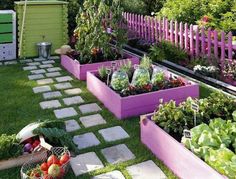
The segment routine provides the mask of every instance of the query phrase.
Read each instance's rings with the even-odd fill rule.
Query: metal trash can
[[[39,58],[44,58],[48,59],[50,57],[51,51],[52,43],[48,42],[39,42],[41,43],[37,43],[38,52]]]

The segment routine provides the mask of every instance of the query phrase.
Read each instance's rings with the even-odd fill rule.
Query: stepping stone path
[[[104,174],[98,175],[92,178],[93,179],[125,179],[125,178],[121,172],[116,170],[115,171],[109,172]]]
[[[61,105],[59,101],[57,100],[52,100],[50,101],[45,101],[40,103],[41,108],[44,109],[48,109],[57,108],[61,107]]]
[[[88,153],[82,154],[75,157],[76,158],[71,158],[70,162],[71,166],[72,169],[76,177],[77,176],[81,175],[85,173],[86,173],[99,169],[103,168],[104,166],[100,159],[98,157],[95,152],[90,152]]]
[[[59,83],[54,85],[56,89],[60,90],[65,89],[72,88],[73,87],[70,83],[66,82],[68,83]]]
[[[118,145],[106,148],[101,150],[102,155],[103,154],[107,161],[108,162],[112,164],[115,164],[127,161],[133,159],[135,159],[135,155],[131,152],[125,144],[122,144]]]
[[[45,79],[37,80],[37,84],[40,85],[44,85],[54,83],[53,79],[49,78],[47,79]]]
[[[79,106],[79,108],[82,114],[90,113],[97,112],[103,110],[95,103],[91,103],[93,104],[87,104]]]
[[[56,117],[56,118],[60,119],[70,117],[76,116],[78,113],[76,111],[73,107],[68,107],[70,108],[66,108],[55,110],[54,109],[54,113]]]
[[[43,86],[39,87],[34,87],[33,89],[34,93],[41,93],[51,91],[51,90],[50,86]]]
[[[81,122],[85,128],[91,127],[103,124],[106,124],[106,122],[100,114],[96,114],[94,115],[93,115],[82,117],[80,119]]]
[[[71,76],[67,75],[68,76],[63,75],[59,72],[63,69],[54,65],[55,61],[59,57],[53,57],[48,60],[41,58],[21,60],[21,63],[26,64],[23,68],[24,71],[29,71],[28,80],[35,80],[38,86],[33,88],[33,92],[42,96],[44,100],[39,103],[40,107],[44,110],[45,109],[51,110],[57,119],[65,119],[65,130],[69,133],[79,131],[83,129],[85,132],[75,135],[72,140],[77,147],[79,151],[88,149],[92,152],[87,153],[83,153],[71,158],[70,163],[75,176],[79,176],[83,174],[103,168],[105,166],[96,154],[96,153],[100,153],[109,164],[114,165],[131,160],[135,159],[135,156],[131,150],[123,143],[125,139],[130,138],[129,134],[120,126],[116,126],[102,127],[108,123],[99,113],[103,109],[96,103],[89,103],[80,96],[79,96],[82,92],[81,88],[76,88],[69,82],[74,80]],[[127,173],[134,179],[163,179],[167,178],[161,170],[152,160],[126,167]],[[92,177],[92,179],[126,179],[118,169],[110,172],[100,174],[96,176]],[[101,142],[106,144],[110,144],[109,147],[103,148],[100,147]],[[99,127],[97,131],[92,130],[92,127]],[[120,142],[117,146],[110,142]],[[101,141],[97,137],[97,136],[101,137],[105,140]],[[67,106],[73,106],[78,104],[78,107],[64,107]],[[81,127],[79,123],[83,124]],[[79,117],[79,122],[77,121]]]
[[[73,141],[78,147],[78,149],[84,149],[90,147],[96,146],[100,144],[100,142],[94,134],[95,133],[89,132],[91,133],[88,133],[80,135],[74,136]]]
[[[18,63],[17,61],[8,61],[3,63],[5,64],[3,65],[14,65]]]
[[[53,72],[49,73],[44,74],[48,77],[54,77],[61,76],[61,73],[59,72]]]
[[[65,121],[66,131],[69,132],[73,132],[80,129],[80,127],[77,121],[73,120],[67,120],[69,121]]]
[[[29,80],[35,80],[44,78],[44,75],[43,74],[40,74],[36,75],[30,75],[28,76]]]
[[[121,127],[119,126],[115,126],[117,127],[106,128],[108,129],[103,129],[98,131],[102,136],[106,142],[110,142],[123,139],[129,138],[129,136],[125,130]]]
[[[167,179],[166,175],[162,172],[162,171],[153,161],[149,160],[150,161],[142,162],[142,163],[127,167],[127,170],[130,175],[131,175],[132,179],[145,179],[143,178],[152,179]]]
[[[84,100],[79,96],[76,96],[72,97],[64,98],[63,101],[65,105],[70,106],[71,105],[84,103]]]
[[[59,77],[55,78],[57,82],[64,82],[71,81],[74,79],[69,76],[62,76],[64,77]]]
[[[76,95],[81,93],[83,91],[79,88],[73,88],[75,89],[70,89],[63,91],[66,93],[64,94],[71,95]]]
[[[62,95],[60,91],[55,91],[51,92],[43,93],[43,98],[46,99],[51,99],[61,97]]]

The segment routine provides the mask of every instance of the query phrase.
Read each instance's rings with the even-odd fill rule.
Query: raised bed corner
[[[215,170],[208,165],[202,160],[186,148],[180,143],[162,129],[151,120],[152,114],[144,115],[140,118],[141,139],[142,143],[149,149],[150,149],[155,156],[159,159],[179,177],[183,179],[226,179],[228,178],[220,174]]]

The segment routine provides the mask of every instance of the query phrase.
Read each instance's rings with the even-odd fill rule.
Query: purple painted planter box
[[[189,85],[175,88],[146,93],[137,95],[134,95],[126,97],[122,97],[114,91],[103,82],[96,77],[97,72],[87,72],[87,86],[88,90],[100,100],[117,118],[122,119],[129,117],[135,116],[139,116],[139,115],[148,113],[153,112],[158,104],[160,99],[163,99],[164,102],[167,102],[173,99],[178,103],[185,101],[187,97],[191,96],[191,97],[195,98],[199,97],[199,85],[195,83],[185,80],[183,81],[191,83]]]
[[[142,143],[146,145],[152,152],[158,158],[179,177],[183,179],[225,179],[228,178],[220,174],[208,165],[198,157],[186,148],[180,143],[162,129],[151,120],[152,113],[147,115],[141,116],[140,126],[141,130],[141,139]]]
[[[61,55],[61,65],[69,72],[74,75],[77,79],[82,80],[86,80],[86,75],[88,71],[94,71],[103,66],[111,66],[111,63],[115,61],[108,61],[96,63],[88,64],[80,64],[79,61],[73,59],[66,55]],[[124,60],[116,60],[117,63],[121,62],[127,59],[130,59],[133,65],[135,64],[139,64],[139,60],[138,57],[133,56],[129,54],[126,53],[124,54],[125,58]]]

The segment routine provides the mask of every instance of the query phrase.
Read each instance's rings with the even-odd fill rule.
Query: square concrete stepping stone
[[[37,66],[25,66],[27,67],[23,67],[24,72],[25,71],[30,70],[36,70],[37,68]]]
[[[27,63],[27,65],[32,66],[41,65],[41,63],[39,62],[30,62],[32,63]]]
[[[28,75],[29,80],[35,80],[44,78],[44,75],[43,74],[39,74],[37,75]]]
[[[65,121],[66,131],[68,132],[72,132],[80,129],[80,127],[77,121],[75,120],[67,120],[69,121]]]
[[[63,100],[65,105],[69,105],[67,106],[71,105],[84,103],[84,100],[79,96],[73,96],[75,97],[71,97],[65,98]]]
[[[70,89],[63,91],[66,93],[64,94],[71,95],[76,95],[82,93],[82,90],[79,88],[73,88],[75,89]]]
[[[56,62],[53,60],[45,60],[47,61],[42,61],[43,64],[52,64]]]
[[[125,144],[121,144],[119,145],[118,145],[106,148],[101,150],[102,154],[103,154],[107,161],[108,162],[112,164],[115,164],[127,161],[135,158],[135,156],[128,148]]]
[[[44,58],[35,58],[34,61],[37,62],[41,62],[47,60]]]
[[[121,172],[117,170],[110,172],[99,175],[96,176],[91,179],[125,179],[125,178]]]
[[[14,65],[18,63],[17,61],[8,61],[3,63],[5,64],[3,65]]]
[[[51,68],[48,68],[47,71],[49,72],[54,72],[63,70],[59,67],[55,67]]]
[[[64,82],[71,81],[74,79],[72,77],[68,76],[61,76],[63,77],[59,77],[55,78],[57,82]]]
[[[52,101],[48,101],[40,102],[40,107],[43,109],[48,109],[57,108],[61,107],[61,105],[59,101],[57,100],[50,100]]]
[[[43,69],[38,69],[40,70],[32,70],[31,73],[34,74],[40,74],[45,73],[47,72]]]
[[[95,103],[90,103],[92,104],[87,104],[79,106],[79,108],[82,114],[90,113],[97,112],[103,110]]]
[[[51,64],[43,64],[45,65],[41,65],[38,67],[43,68],[52,68],[54,66]]]
[[[51,91],[51,90],[50,86],[42,86],[38,87],[34,87],[33,90],[34,93],[41,93]]]
[[[61,97],[62,95],[60,91],[55,91],[51,92],[43,93],[43,98],[46,99],[51,99]]]
[[[159,167],[151,160],[144,162],[134,165],[127,167],[127,170],[130,175],[131,175],[132,179],[145,179],[143,178],[152,179],[167,179],[166,175],[165,175]]]
[[[68,82],[64,83],[59,83],[54,85],[56,89],[60,90],[65,89],[72,88],[73,86]]]
[[[4,63],[0,62],[0,66],[4,65],[2,64]]]
[[[92,115],[81,117],[80,120],[84,127],[86,128],[99,125],[104,124],[106,124],[106,122],[100,114],[94,114],[96,115]]]
[[[102,136],[106,142],[109,142],[123,139],[131,137],[127,134],[127,133],[122,127],[118,126],[114,127],[108,128],[107,129],[103,129],[98,131]]]
[[[104,166],[100,159],[97,156],[95,152],[91,152],[83,154],[82,154],[70,159],[70,164],[73,171],[76,177],[77,176],[78,176],[89,172],[103,168]]]
[[[54,77],[61,76],[61,73],[59,72],[54,72],[50,73],[46,73],[46,76],[49,77]]]
[[[53,79],[49,78],[47,79],[43,79],[37,80],[37,84],[40,85],[44,85],[54,83]]]
[[[95,133],[89,132],[91,133],[87,133],[80,135],[74,136],[73,138],[73,142],[77,145],[78,149],[84,149],[89,147],[96,146],[100,144],[100,142],[94,134]]]
[[[66,108],[55,110],[54,109],[54,113],[58,120],[59,119],[70,117],[75,116],[78,114],[74,108],[72,107],[68,107],[70,108]]]
[[[34,61],[31,59],[26,59],[24,60],[20,60],[20,63],[24,64],[22,63],[29,63]]]

